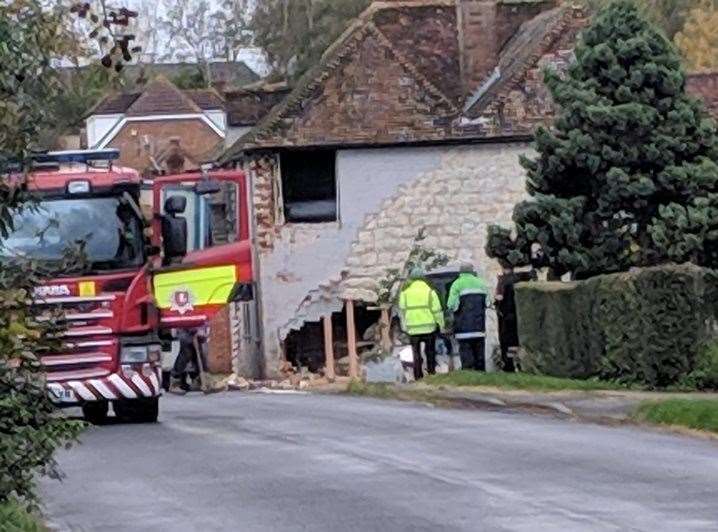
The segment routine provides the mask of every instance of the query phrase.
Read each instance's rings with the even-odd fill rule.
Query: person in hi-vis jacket
[[[409,335],[414,357],[413,369],[415,380],[423,379],[421,344],[423,343],[427,361],[427,372],[434,375],[436,367],[436,348],[435,344],[437,335],[445,326],[443,310],[439,296],[424,278],[424,272],[419,268],[413,268],[408,279],[399,296],[399,305],[402,329]]]
[[[463,369],[485,370],[485,315],[487,291],[487,285],[484,279],[475,274],[472,264],[466,262],[461,264],[460,274],[456,280],[452,283],[447,301],[447,309],[453,313],[453,331],[458,344],[461,361]]]

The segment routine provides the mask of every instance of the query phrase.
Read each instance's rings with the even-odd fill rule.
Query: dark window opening
[[[336,152],[332,150],[289,151],[281,154],[282,192],[283,197],[285,222],[306,223],[329,222],[337,220],[337,190],[335,172],[335,162]]]

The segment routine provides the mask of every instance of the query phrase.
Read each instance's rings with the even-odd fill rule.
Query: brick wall
[[[200,160],[214,148],[223,139],[205,123],[198,119],[181,119],[183,120],[139,121],[126,123],[107,147],[120,149],[120,164],[136,169],[141,172],[150,166],[149,153],[158,153],[167,148],[170,139],[174,137],[179,138],[182,149],[194,160]],[[151,147],[149,152],[143,147],[144,141],[144,135],[148,137]]]
[[[216,374],[227,374],[232,373],[232,355],[233,351],[232,338],[232,329],[229,306],[225,306],[214,316],[210,322],[210,335],[208,341],[208,355],[207,368],[208,372]]]

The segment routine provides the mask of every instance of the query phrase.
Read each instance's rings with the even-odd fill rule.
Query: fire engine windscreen
[[[143,225],[130,206],[117,197],[99,197],[94,198],[60,199],[45,199],[26,208],[14,218],[15,229],[3,243],[0,254],[8,258],[13,257],[52,262],[61,261],[71,249],[76,249],[78,243],[85,242],[83,257],[89,269],[96,270],[122,269],[140,266],[144,263]]]

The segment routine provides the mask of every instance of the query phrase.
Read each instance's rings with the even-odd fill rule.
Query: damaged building
[[[578,34],[588,21],[582,8],[551,1],[523,0],[389,0],[374,2],[326,51],[318,64],[300,79],[291,92],[219,158],[220,164],[244,168],[250,176],[257,280],[256,313],[262,349],[239,354],[248,377],[277,377],[289,365],[334,373],[329,356],[338,360],[337,372],[358,372],[356,353],[387,339],[391,314],[381,296],[387,277],[404,266],[420,234],[422,247],[446,256],[450,262],[470,260],[494,289],[500,265],[485,255],[486,229],[490,223],[510,223],[514,204],[525,197],[525,174],[519,163],[519,155],[529,153],[534,127],[550,122],[555,108],[543,81],[543,68],[566,69]],[[491,309],[487,315],[486,355],[497,345],[497,317]],[[248,332],[252,328],[239,320],[236,326]],[[700,89],[715,78],[697,81]]]
[[[423,247],[448,256],[451,261],[470,260],[493,286],[500,266],[484,254],[487,225],[510,221],[513,205],[525,195],[525,180],[518,156],[528,151],[533,128],[551,118],[552,104],[540,72],[545,65],[563,68],[571,58],[573,42],[587,20],[582,10],[548,1],[405,0],[374,2],[324,54],[319,64],[304,76],[289,95],[221,157],[221,163],[245,168],[251,179],[258,288],[257,301],[262,343],[259,365],[262,376],[275,376],[286,360],[316,370],[323,366],[328,341],[341,365],[347,353],[373,342],[368,328],[383,316],[378,302],[382,283],[393,269],[402,269],[421,232]],[[489,311],[487,326],[487,353],[497,342],[496,316]]]

